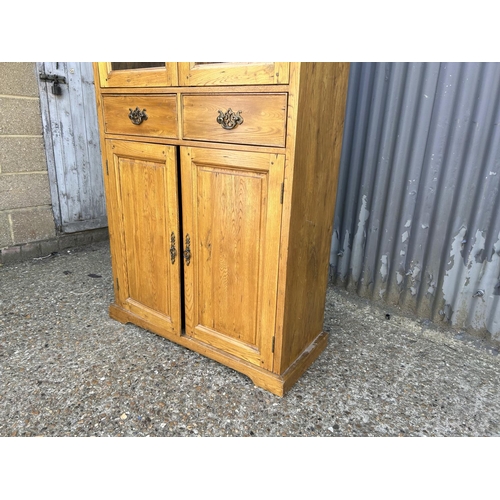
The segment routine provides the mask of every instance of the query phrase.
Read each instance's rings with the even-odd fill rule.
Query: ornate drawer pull
[[[218,109],[219,115],[216,119],[217,123],[218,123],[225,129],[230,130],[243,123],[243,119],[240,115],[241,111],[234,113],[230,107],[225,114],[220,110]]]
[[[190,243],[190,237],[188,233],[186,236],[185,246],[184,257],[186,261],[186,265],[189,266],[191,258]]]
[[[148,119],[148,117],[146,113],[146,109],[140,110],[137,106],[133,111],[130,107],[129,109],[130,113],[128,115],[133,124],[138,125],[140,125],[143,121]]]
[[[175,235],[173,231],[171,234],[171,245],[170,249],[171,263],[173,264],[175,263],[175,259],[177,255],[177,251],[175,247]]]

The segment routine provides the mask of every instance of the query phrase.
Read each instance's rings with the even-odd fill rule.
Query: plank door
[[[104,190],[92,62],[43,62],[37,64],[37,71],[44,138],[54,217],[58,230],[68,233],[104,227],[108,226]],[[46,79],[56,75],[65,79],[64,83],[59,84],[60,94],[53,94],[53,81]]]
[[[284,156],[275,154],[182,147],[181,152],[181,171],[183,206],[183,228],[185,295],[185,322],[186,334],[258,366],[271,370],[273,366],[273,341],[275,324],[281,215],[281,188],[284,172]]]
[[[171,333],[180,334],[181,328],[180,293],[180,263],[182,258],[179,248],[179,217],[176,149],[172,146],[124,141],[106,140],[106,177],[111,249],[115,288],[115,297],[118,305],[156,325],[160,331],[166,330]]]

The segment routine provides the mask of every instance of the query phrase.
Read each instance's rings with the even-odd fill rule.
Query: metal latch
[[[58,75],[52,75],[44,73],[40,73],[38,78],[42,81],[46,81],[53,82],[52,85],[52,93],[55,95],[62,95],[62,89],[59,84],[67,84],[66,79],[64,76]]]

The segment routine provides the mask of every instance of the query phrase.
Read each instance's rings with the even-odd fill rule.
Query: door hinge
[[[108,160],[106,160],[106,171],[107,175],[109,175]]]
[[[284,181],[281,185],[281,190],[280,203],[283,204],[284,194]]]
[[[274,353],[275,349],[275,338],[273,335],[272,340],[272,353]]]
[[[117,277],[116,279],[116,286],[118,292],[119,290],[119,281]]]

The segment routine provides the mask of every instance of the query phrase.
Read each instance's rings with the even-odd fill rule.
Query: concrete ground
[[[107,240],[84,247],[63,250],[48,257],[0,266],[0,436],[385,436],[500,436],[500,358],[495,348],[451,329],[439,329],[430,324],[390,312],[337,288],[328,289],[324,328],[330,332],[328,347],[285,397],[279,398],[257,387],[245,376],[133,325],[123,325],[110,319],[107,310],[113,296],[109,248]]]

